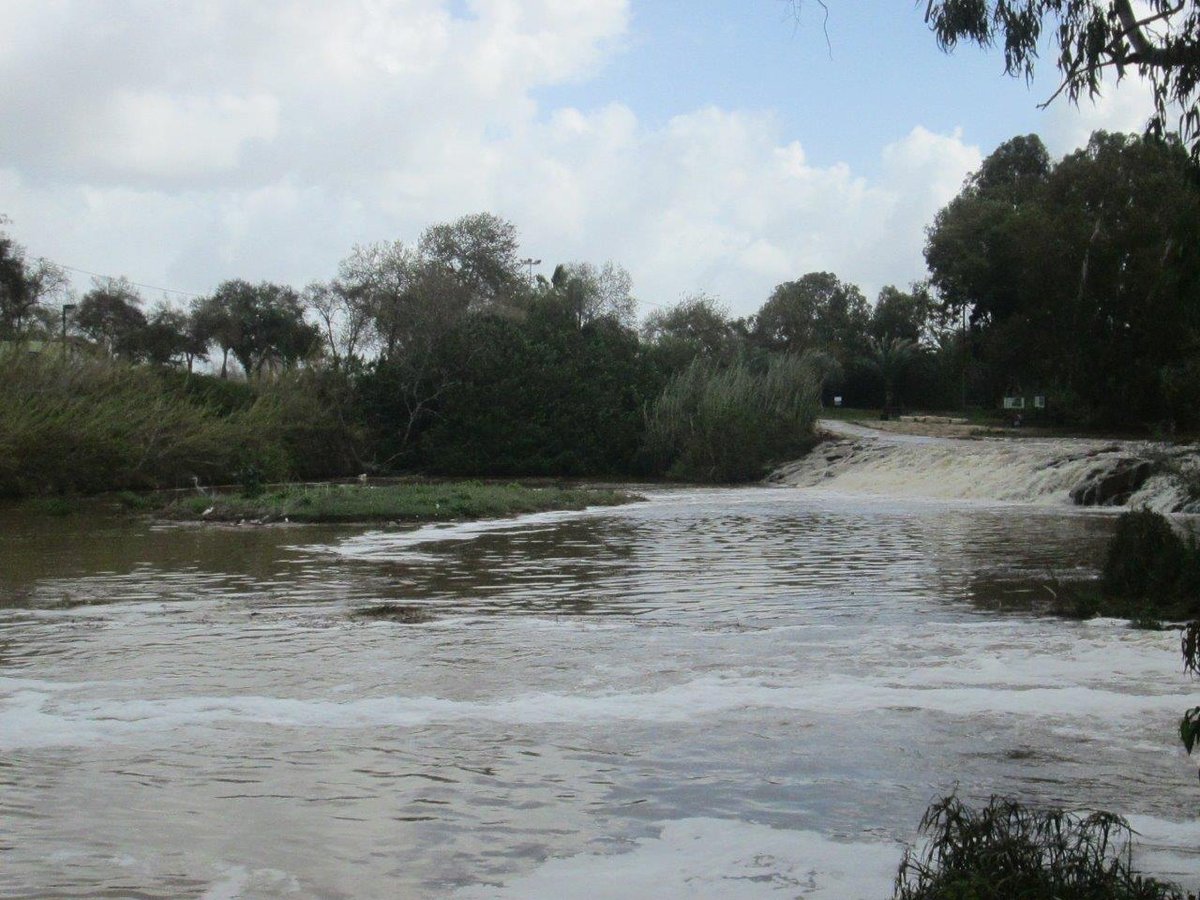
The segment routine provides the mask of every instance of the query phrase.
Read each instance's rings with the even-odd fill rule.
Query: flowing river
[[[1195,763],[1178,747],[1177,720],[1200,692],[1181,673],[1177,633],[1134,630],[1115,620],[1065,621],[1009,607],[1045,594],[1044,579],[1096,573],[1114,516],[1060,505],[885,497],[786,486],[731,489],[650,489],[647,502],[611,509],[422,528],[164,525],[95,511],[56,519],[0,512],[0,897],[520,897],[888,897],[896,867],[928,801],[953,789],[974,800],[996,792],[1038,802],[1116,810],[1140,831],[1137,865],[1194,887],[1200,876]],[[354,610],[383,601],[419,606],[434,616],[423,625],[353,618]]]

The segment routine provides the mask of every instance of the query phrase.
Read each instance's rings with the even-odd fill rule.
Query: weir
[[[1200,457],[1195,446],[1183,447],[1154,442],[1093,440],[1069,438],[951,438],[893,434],[841,422],[822,420],[817,427],[829,436],[805,457],[777,469],[766,479],[771,483],[856,494],[931,499],[1013,502],[1055,506],[1118,506],[1146,508],[1165,513],[1200,513],[1200,497],[1188,486],[1200,480]]]

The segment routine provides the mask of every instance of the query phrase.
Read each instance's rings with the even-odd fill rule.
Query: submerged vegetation
[[[477,482],[383,484],[378,486],[338,484],[294,485],[247,494],[218,494],[214,496],[192,496],[173,502],[164,509],[166,515],[177,518],[198,518],[208,521],[287,521],[296,522],[431,521],[496,517],[557,510],[579,510],[591,506],[617,505],[641,499],[628,492],[597,488],[530,487],[517,484],[485,484]]]
[[[351,613],[351,617],[356,619],[374,621],[387,621],[402,624],[425,624],[434,620],[434,615],[429,611],[419,606],[388,603],[384,603],[360,608]]]
[[[978,809],[970,808],[952,795],[932,804],[922,819],[921,830],[928,840],[923,852],[907,852],[897,875],[893,900],[1157,900],[1183,900],[1184,896],[1176,887],[1135,873],[1131,858],[1131,829],[1122,818],[1102,811],[1081,816],[1056,809],[1036,810],[1009,799],[995,797]]]

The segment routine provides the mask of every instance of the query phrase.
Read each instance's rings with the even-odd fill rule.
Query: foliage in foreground
[[[1124,819],[1109,813],[1074,814],[1055,809],[1041,811],[1030,809],[1013,800],[994,797],[982,808],[972,810],[952,795],[933,803],[922,818],[921,831],[929,840],[923,852],[908,851],[899,868],[893,898],[897,900],[1081,900],[1180,900],[1185,896],[1177,888],[1133,872],[1131,861],[1131,831]]]
[[[638,498],[623,491],[581,488],[529,487],[517,484],[485,484],[478,482],[451,482],[447,483],[416,483],[374,486],[337,484],[293,485],[251,496],[226,495],[190,497],[167,508],[167,514],[182,518],[202,518],[207,521],[288,520],[295,522],[446,520],[495,517],[556,510],[578,510],[589,506],[622,504]]]
[[[724,367],[699,357],[668,383],[648,413],[646,442],[652,454],[672,478],[702,481],[744,481],[762,477],[769,463],[800,454],[812,437],[812,427],[819,408],[820,381],[810,361],[791,354],[771,356],[759,370],[743,359]]]

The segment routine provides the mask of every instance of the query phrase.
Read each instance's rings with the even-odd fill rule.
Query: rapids
[[[1047,505],[1121,505],[1147,508],[1164,513],[1200,513],[1200,499],[1187,489],[1188,478],[1200,481],[1200,460],[1195,447],[1179,447],[1143,441],[1102,441],[1091,439],[1055,439],[1007,438],[961,439],[892,434],[838,421],[824,420],[819,425],[830,437],[809,455],[774,472],[768,480],[783,485],[822,488],[846,493],[935,499],[1001,501]],[[1112,497],[1094,488],[1107,485]]]
[[[890,483],[857,495],[849,471],[814,488],[654,489],[632,506],[421,528],[166,525],[94,512],[44,519],[0,509],[0,897],[825,897],[884,897],[926,803],[952,788],[973,799],[995,792],[1072,807],[1104,807],[1129,816],[1142,835],[1136,860],[1145,870],[1197,884],[1196,764],[1179,748],[1175,725],[1196,691],[1180,671],[1177,634],[1134,630],[1117,621],[1068,622],[1009,607],[1040,597],[1045,577],[1094,575],[1114,517],[1062,503],[918,498]],[[427,625],[354,619],[353,611],[383,601],[419,606],[434,615]]]

